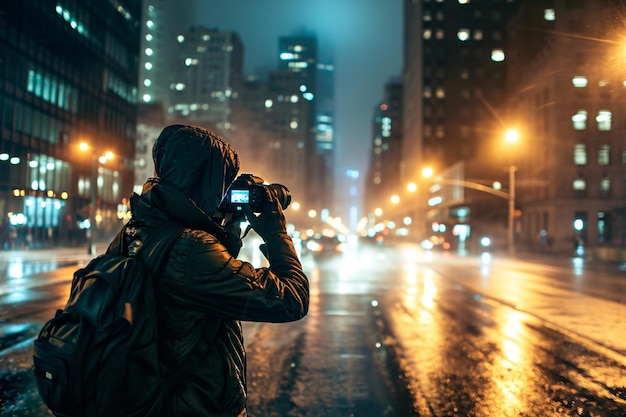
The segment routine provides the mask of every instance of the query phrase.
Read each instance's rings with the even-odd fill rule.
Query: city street
[[[361,244],[341,254],[303,255],[303,263],[311,281],[311,303],[309,315],[301,321],[287,324],[244,324],[248,354],[249,416],[254,417],[279,416],[392,416],[626,416],[626,280],[620,265],[595,263],[580,258],[521,256],[514,259],[498,256],[459,256],[449,253],[425,252],[412,244],[382,245]],[[40,403],[29,372],[32,340],[44,320],[65,302],[73,269],[90,258],[80,248],[52,251],[0,252],[0,416],[51,416]],[[249,260],[258,265],[263,263],[251,244],[244,250]]]

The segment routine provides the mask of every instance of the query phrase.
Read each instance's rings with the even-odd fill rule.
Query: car
[[[452,244],[442,236],[438,235],[433,235],[428,238],[423,240],[420,244],[424,250],[435,250],[446,251],[451,249]]]
[[[310,238],[303,242],[302,248],[304,253],[322,254],[341,253],[345,251],[347,244],[343,241],[337,236],[322,236]]]

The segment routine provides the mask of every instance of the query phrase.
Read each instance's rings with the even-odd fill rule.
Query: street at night
[[[626,274],[617,263],[602,263],[568,256],[478,256],[424,251],[414,244],[376,245],[362,243],[339,254],[301,256],[311,283],[311,305],[307,318],[288,324],[244,324],[248,356],[249,416],[626,416],[626,302]],[[2,252],[0,352],[1,416],[51,416],[39,401],[30,373],[32,341],[43,322],[66,301],[72,271],[89,257],[77,250]],[[260,262],[257,254],[244,249],[252,262]]]

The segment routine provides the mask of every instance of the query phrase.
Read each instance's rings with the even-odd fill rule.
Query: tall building
[[[135,189],[139,191],[146,178],[154,173],[151,152],[152,146],[161,129],[167,124],[182,123],[199,125],[225,135],[232,142],[233,114],[237,112],[237,100],[243,81],[243,44],[236,33],[188,25],[193,19],[194,2],[177,3],[170,0],[144,1],[144,16],[146,20],[142,26],[142,51],[140,69],[140,95],[141,99],[137,149]],[[159,107],[163,115],[158,117]]]
[[[459,201],[442,201],[427,207],[424,202],[428,200],[427,185],[420,174],[426,166],[439,174],[461,162],[472,161],[477,162],[463,164],[466,171],[464,178],[489,179],[504,178],[502,170],[509,163],[496,153],[489,154],[494,144],[502,138],[510,122],[505,117],[507,50],[507,23],[520,2],[505,0],[488,2],[464,0],[436,1],[424,1],[404,0],[404,42],[403,157],[401,163],[401,188],[411,182],[421,183],[420,196],[411,200],[416,204],[415,210],[427,210],[420,216],[429,222],[447,222],[452,224],[461,221],[449,208]]]
[[[308,114],[299,116],[300,118],[307,117],[306,126],[308,126],[303,144],[306,157],[303,164],[299,167],[307,178],[306,183],[308,209],[326,213],[330,210],[333,198],[332,179],[334,158],[334,68],[330,65],[319,64],[317,38],[312,35],[279,37],[279,51],[278,68],[291,74],[299,83],[298,89],[303,100],[309,101]]]
[[[400,167],[398,163],[402,158],[402,97],[403,87],[400,80],[392,80],[384,86],[384,101],[375,109],[372,126],[372,142],[368,170],[365,183],[365,204],[366,212],[371,213],[378,208],[382,209],[389,205],[390,191],[396,188],[400,182]]]
[[[405,107],[408,112],[406,138],[409,158],[413,158],[417,153],[422,165],[444,168],[462,160],[474,158],[481,146],[486,145],[505,130],[507,124],[503,114],[506,84],[506,35],[507,21],[517,5],[513,0],[486,2],[464,0],[452,1],[430,1],[418,2],[407,0],[405,4]],[[413,165],[409,160],[404,163],[405,175],[410,178],[422,167]]]
[[[132,190],[135,137],[139,40],[141,5],[140,0],[119,0],[95,4],[87,0],[67,2],[45,2],[25,0],[17,2],[3,2],[0,6],[0,124],[0,210],[3,238],[9,237],[13,245],[43,246],[70,242],[79,243],[85,241],[89,232],[92,237],[105,237],[118,231],[124,211],[123,202]],[[106,152],[115,157],[102,165],[98,160]]]
[[[238,35],[233,32],[222,31],[200,27],[194,27],[178,35],[176,52],[173,57],[169,93],[168,119],[177,120],[186,120],[191,123],[213,128],[221,133],[231,130],[231,114],[242,85],[243,61],[243,46]]]
[[[160,102],[166,110],[170,106],[169,97],[172,82],[171,76],[178,50],[178,35],[189,29],[194,18],[195,1],[187,0],[183,3],[170,0],[142,0],[141,49],[139,75],[140,80],[139,89],[139,98],[141,103],[151,103]]]
[[[614,41],[623,38],[626,10],[626,3],[604,0],[591,2],[580,0],[557,1],[545,0],[524,3],[511,25],[509,78],[510,117],[520,120],[520,138],[513,151],[517,174],[517,197],[521,215],[518,237],[522,243],[537,249],[572,252],[575,247],[598,256],[618,260],[626,241],[626,140],[623,133],[626,117],[626,63],[623,52],[624,45]]]
[[[293,199],[305,207],[310,203],[310,177],[306,168],[311,150],[306,146],[311,137],[310,112],[311,102],[302,98],[301,81],[293,72],[285,70],[277,70],[270,73],[268,81],[256,81],[247,83],[242,95],[242,110],[238,112],[236,130],[233,136],[241,144],[237,146],[242,161],[242,169],[263,177],[266,181],[284,183],[292,193]]]
[[[320,187],[319,194],[320,206],[328,208],[333,212],[336,212],[337,207],[333,207],[335,155],[336,150],[335,119],[335,72],[334,65],[318,63],[318,69],[316,112],[315,128],[316,132],[315,143],[316,154],[321,166],[320,171]]]

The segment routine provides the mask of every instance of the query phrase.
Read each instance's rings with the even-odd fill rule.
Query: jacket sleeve
[[[180,239],[172,250],[165,274],[161,278],[160,285],[169,300],[176,304],[214,316],[229,319],[265,322],[286,322],[298,320],[307,314],[309,303],[309,282],[303,270],[290,237],[285,234],[278,234],[266,242],[270,266],[266,268],[255,268],[252,264],[235,259],[217,239],[208,233],[197,231],[191,231]]]

